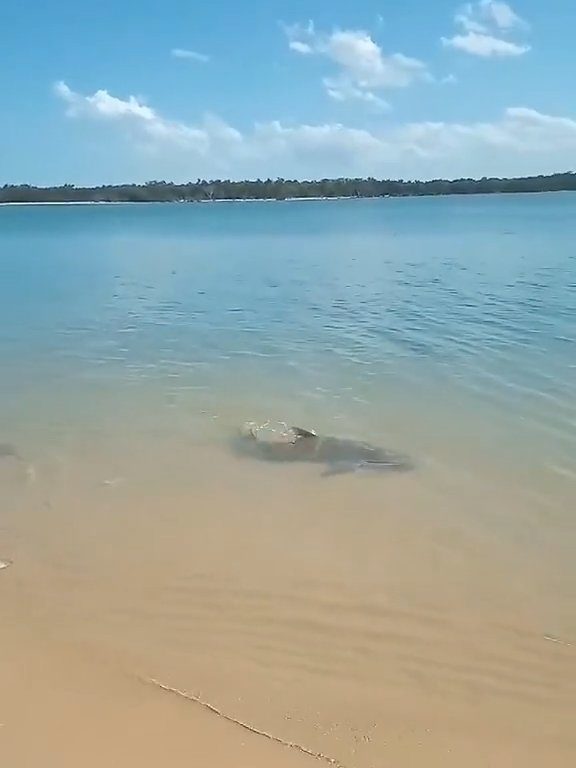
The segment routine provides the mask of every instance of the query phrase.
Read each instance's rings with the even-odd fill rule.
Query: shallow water
[[[523,196],[196,205],[0,207],[0,444],[15,445],[22,460],[0,455],[0,558],[14,564],[0,576],[12,596],[53,633],[121,658],[124,670],[195,693],[243,721],[358,768],[383,765],[389,758],[410,765],[570,765],[576,753],[570,718],[576,703],[575,657],[576,325],[576,195]],[[230,435],[241,422],[279,420],[369,442],[413,457],[418,471],[399,475],[345,475],[326,478],[315,465],[265,464],[236,456],[229,448]]]

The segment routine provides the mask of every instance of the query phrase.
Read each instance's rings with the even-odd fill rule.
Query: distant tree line
[[[0,189],[0,202],[193,202],[223,200],[271,199],[278,200],[295,199],[353,197],[359,198],[480,194],[499,193],[527,193],[576,190],[576,173],[566,173],[518,178],[494,178],[420,181],[380,180],[373,178],[343,178],[306,181],[290,180],[281,178],[249,181],[207,180],[201,179],[183,184],[178,184],[161,181],[150,181],[144,184],[109,185],[96,187],[79,187],[69,184],[56,187],[41,187],[6,184]]]

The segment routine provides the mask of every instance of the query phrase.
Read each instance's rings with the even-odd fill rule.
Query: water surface
[[[569,716],[575,704],[575,571],[573,559],[576,476],[576,196],[569,194],[312,202],[0,207],[0,443],[15,444],[25,462],[0,460],[0,557],[14,562],[0,578],[50,631],[120,658],[124,669],[197,693],[236,717],[358,768],[386,764],[458,766],[572,764],[576,749]],[[245,420],[276,419],[363,440],[412,455],[419,469],[403,476],[323,478],[316,466],[271,466],[237,458],[228,448],[230,432]]]

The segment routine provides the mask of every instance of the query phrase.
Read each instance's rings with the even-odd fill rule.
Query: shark
[[[280,463],[309,463],[323,466],[323,476],[335,475],[363,471],[383,473],[409,471],[415,468],[414,463],[410,458],[400,453],[373,445],[367,442],[351,439],[319,434],[315,431],[301,427],[284,425],[281,431],[266,431],[267,424],[259,426],[249,422],[242,427],[234,437],[232,443],[236,453],[262,461]]]

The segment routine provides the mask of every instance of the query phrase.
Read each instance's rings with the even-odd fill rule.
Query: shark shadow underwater
[[[263,436],[263,432],[266,425],[260,426],[247,423],[232,439],[232,448],[237,454],[265,462],[286,463],[309,463],[323,466],[325,476],[361,471],[372,471],[384,473],[409,471],[415,468],[414,462],[405,455],[364,442],[351,439],[320,435],[313,431],[297,427],[287,427],[280,433]]]

